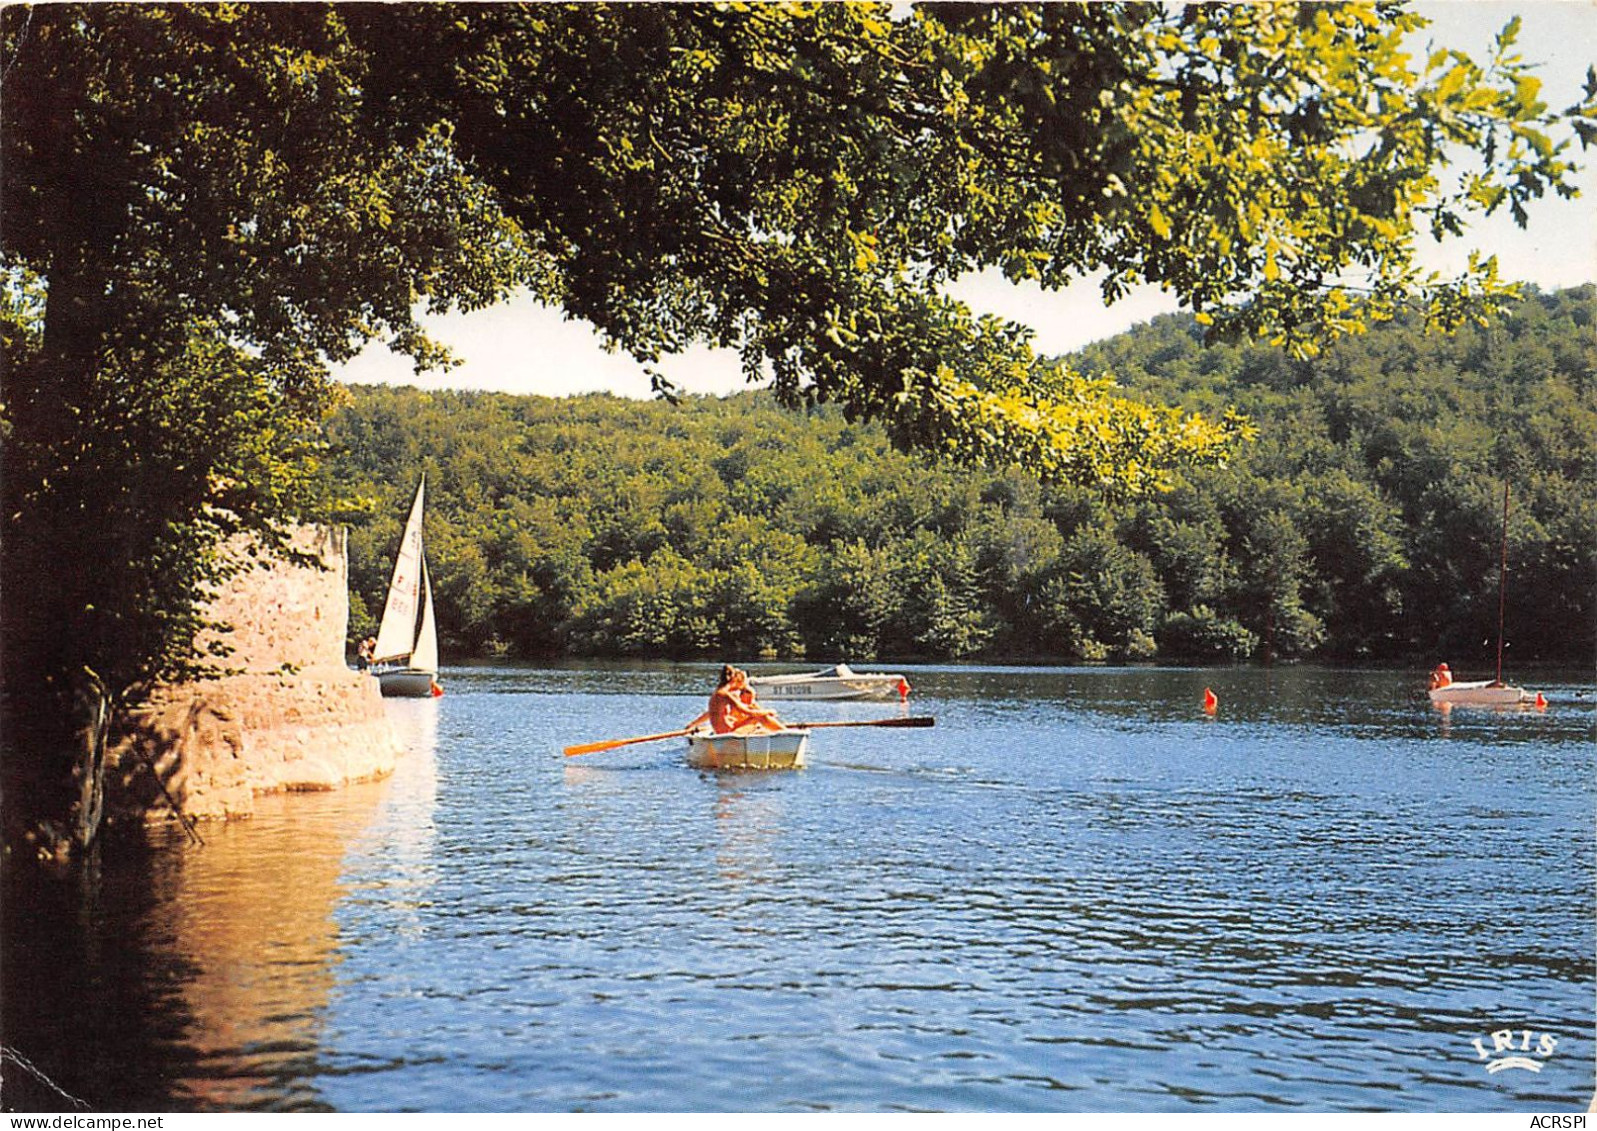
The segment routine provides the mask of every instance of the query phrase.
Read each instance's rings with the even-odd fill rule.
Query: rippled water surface
[[[702,708],[712,668],[453,669],[444,699],[387,704],[410,749],[392,779],[331,794],[265,799],[256,820],[208,829],[203,849],[172,842],[136,864],[109,863],[87,896],[8,892],[7,1043],[69,1094],[99,1109],[578,1110],[1583,1110],[1593,1091],[1594,717],[1591,687],[1549,679],[1546,712],[1435,711],[1403,674],[1312,670],[909,668],[912,713],[935,715],[935,729],[818,729],[805,772],[715,775],[691,770],[673,741],[565,760],[564,744],[674,729]],[[902,711],[898,704],[783,705],[808,720],[869,719]],[[1487,1066],[1526,1045],[1535,1068]],[[1199,709],[1205,685],[1221,699],[1214,719]],[[1496,1053],[1490,1033],[1508,1029],[1514,1049]]]

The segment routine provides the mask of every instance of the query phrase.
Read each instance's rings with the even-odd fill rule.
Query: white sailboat
[[[1499,680],[1483,681],[1454,682],[1444,686],[1430,689],[1428,695],[1432,703],[1443,705],[1496,706],[1513,706],[1534,701],[1534,696],[1520,687],[1504,684]]]
[[[440,693],[437,682],[438,648],[431,587],[422,544],[422,525],[425,479],[420,483],[402,537],[373,654],[371,671],[377,676],[383,696],[424,697]]]
[[[1496,679],[1488,681],[1449,682],[1429,689],[1428,696],[1432,703],[1444,707],[1459,705],[1501,707],[1532,703],[1545,704],[1540,696],[1532,694],[1517,686],[1506,684],[1503,679],[1504,613],[1506,602],[1507,530],[1509,510],[1509,483],[1505,480],[1503,502],[1502,536],[1500,552],[1499,602]]]

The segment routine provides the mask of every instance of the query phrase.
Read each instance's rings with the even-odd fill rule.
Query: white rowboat
[[[743,734],[716,734],[706,731],[688,734],[688,761],[693,767],[715,770],[737,770],[798,769],[805,765],[810,731],[803,729],[786,729],[780,731]]]
[[[815,673],[751,677],[748,684],[763,698],[827,700],[889,699],[901,694],[901,688],[907,691],[909,685],[902,675],[894,673],[855,672],[845,664],[840,664]]]

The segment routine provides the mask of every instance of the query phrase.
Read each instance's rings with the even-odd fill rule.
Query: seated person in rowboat
[[[727,664],[722,670],[721,683],[712,694],[708,710],[690,725],[694,725],[708,718],[714,733],[757,733],[763,731],[779,731],[785,729],[785,725],[775,712],[757,705],[754,691],[748,684],[747,672]]]
[[[1454,680],[1447,664],[1443,662],[1434,669],[1430,676],[1429,687],[1433,690],[1451,685]]]
[[[722,670],[720,682],[711,696],[707,710],[689,723],[685,729],[691,729],[708,720],[716,734],[739,733],[743,734],[783,730],[786,726],[773,711],[759,706],[755,701],[754,692],[747,686],[747,673],[731,665],[725,665]]]

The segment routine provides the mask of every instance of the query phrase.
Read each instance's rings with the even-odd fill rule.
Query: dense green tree
[[[1312,568],[1308,542],[1289,510],[1266,507],[1247,516],[1242,540],[1243,562],[1236,602],[1242,623],[1261,638],[1266,660],[1279,656],[1299,657],[1313,653],[1324,637],[1323,625],[1304,603],[1304,589],[1309,582]]]
[[[1173,499],[1168,507],[1147,507],[1133,526],[1132,546],[1143,549],[1153,561],[1166,589],[1166,596],[1173,608],[1186,609],[1222,600],[1235,586],[1234,566],[1228,554],[1226,533],[1216,513],[1193,515]]]
[[[980,515],[971,536],[975,548],[977,576],[985,608],[989,611],[992,631],[991,648],[1002,655],[1047,654],[1036,628],[1035,610],[1039,590],[1058,559],[1064,543],[1058,527],[1039,513],[1028,513],[1029,508],[1010,506]],[[1001,498],[1010,498],[1014,481],[1012,476],[989,488],[989,509]]]
[[[1113,355],[1130,389],[1163,400],[1210,397],[1217,388],[1255,417],[1261,435],[1229,468],[1195,470],[1171,492],[1122,504],[1011,469],[966,469],[893,451],[882,428],[847,422],[835,408],[785,414],[765,395],[685,399],[676,408],[593,396],[560,400],[367,388],[332,423],[330,477],[379,502],[350,539],[360,605],[376,609],[412,484],[391,482],[391,450],[449,453],[427,464],[440,533],[434,561],[448,655],[543,656],[564,652],[750,659],[804,653],[819,659],[990,657],[1049,659],[1147,656],[1151,637],[1159,658],[1214,661],[1289,656],[1382,661],[1441,658],[1490,670],[1495,644],[1503,480],[1510,479],[1508,626],[1511,660],[1584,658],[1597,643],[1592,607],[1597,567],[1589,534],[1597,498],[1597,411],[1589,375],[1597,370],[1597,290],[1586,288],[1519,302],[1500,327],[1429,336],[1404,320],[1300,362],[1258,347],[1205,346],[1190,319],[1165,318],[1083,353],[1078,364],[1093,371],[1100,355]],[[619,561],[608,533],[587,521],[612,499],[648,496],[633,525],[659,532]],[[598,622],[635,598],[644,578],[671,608],[593,634]]]
[[[0,15],[5,116],[0,126],[0,263],[7,287],[39,288],[43,304],[20,312],[30,329],[5,333],[4,590],[7,845],[27,825],[41,850],[93,836],[73,787],[67,702],[95,682],[115,701],[159,676],[181,670],[196,628],[195,603],[232,566],[220,549],[224,535],[245,531],[267,549],[276,544],[281,516],[318,511],[312,479],[315,429],[330,401],[326,360],[350,356],[370,328],[389,328],[425,358],[410,312],[417,294],[444,293],[465,304],[489,300],[517,260],[519,244],[435,130],[399,135],[361,124],[363,60],[330,10],[305,6],[10,5]]]
[[[941,659],[961,659],[979,653],[993,633],[992,621],[981,599],[976,553],[969,539],[963,536],[945,537],[935,528],[923,526],[909,539],[895,548],[894,588],[899,596],[895,613],[884,628],[881,648],[890,654],[926,656]]]
[[[1303,597],[1307,609],[1324,625],[1326,653],[1344,659],[1394,655],[1401,651],[1403,621],[1402,582],[1408,570],[1397,511],[1373,485],[1338,469],[1321,478],[1302,506],[1307,557],[1312,564]]]
[[[1234,662],[1244,660],[1255,654],[1259,638],[1234,620],[1220,616],[1209,606],[1200,604],[1188,610],[1181,610],[1166,617],[1159,628],[1158,645],[1163,655],[1173,659],[1206,662]]]
[[[900,596],[895,587],[892,565],[888,553],[856,541],[836,545],[823,559],[816,579],[793,597],[793,618],[809,654],[872,659],[881,653],[883,635],[899,606]]]
[[[1153,656],[1153,634],[1164,605],[1164,592],[1150,560],[1118,540],[1110,529],[1089,525],[1078,529],[1064,545],[1057,564],[1044,582],[1039,615],[1054,637],[1052,650],[1081,659],[1101,660],[1111,655],[1142,660]]]
[[[1507,621],[1517,659],[1572,658],[1597,645],[1592,621],[1597,582],[1597,547],[1573,534],[1597,489],[1597,406],[1590,376],[1597,371],[1597,290],[1587,286],[1555,295],[1533,294],[1492,327],[1468,327],[1448,335],[1425,335],[1417,319],[1404,318],[1377,332],[1339,342],[1314,361],[1297,363],[1288,393],[1279,382],[1244,386],[1241,375],[1269,371],[1227,346],[1204,348],[1189,319],[1167,318],[1084,352],[1074,360],[1088,373],[1111,368],[1139,394],[1197,405],[1217,391],[1258,421],[1261,439],[1228,470],[1192,474],[1190,484],[1143,508],[1145,520],[1131,541],[1155,558],[1176,609],[1199,600],[1262,631],[1266,623],[1239,603],[1246,516],[1274,508],[1303,533],[1310,563],[1296,600],[1324,629],[1321,655],[1384,659],[1438,653],[1490,670],[1495,648],[1503,482],[1512,484]],[[1202,519],[1209,535],[1181,567],[1161,550],[1160,515],[1179,522],[1214,514],[1215,499],[1227,497],[1232,518],[1216,536],[1213,516]],[[1199,596],[1182,580],[1203,564],[1226,564],[1232,578]]]
[[[589,652],[600,655],[685,657],[705,653],[714,638],[709,580],[705,573],[667,546],[642,561],[630,559],[597,576],[589,602],[577,610],[575,632],[577,643]]]

